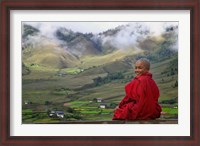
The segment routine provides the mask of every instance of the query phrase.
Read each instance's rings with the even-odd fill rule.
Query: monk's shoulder
[[[137,79],[135,78],[124,86],[126,87],[124,88],[131,88],[135,86],[141,82]]]
[[[138,79],[139,82],[143,82],[152,80],[153,79],[147,76],[142,76],[139,78]]]
[[[144,85],[147,85],[151,87],[155,87],[156,86],[157,88],[157,85],[154,79],[150,77],[146,76],[145,76],[141,78],[140,79],[140,83]]]
[[[152,78],[147,76],[144,76],[138,79],[139,84],[147,85],[151,85],[150,86],[155,84],[155,82]]]

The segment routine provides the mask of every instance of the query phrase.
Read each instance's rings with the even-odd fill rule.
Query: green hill
[[[34,65],[45,66],[49,68],[65,68],[75,66],[79,61],[76,57],[72,55],[58,46],[56,43],[52,42],[46,38],[42,37],[41,36],[41,41],[36,44],[33,46],[31,46],[31,45],[23,49],[23,61],[25,64]]]

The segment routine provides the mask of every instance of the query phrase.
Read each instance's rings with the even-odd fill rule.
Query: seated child
[[[159,104],[158,103],[159,94],[159,90],[155,82],[152,78],[152,74],[150,72],[149,74],[150,65],[149,61],[144,58],[142,58],[137,61],[135,65],[135,69],[136,77],[129,83],[125,86],[126,95],[115,109],[113,120],[145,120],[159,118],[161,113],[161,108]]]

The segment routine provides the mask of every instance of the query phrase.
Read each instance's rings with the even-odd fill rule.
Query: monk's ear
[[[148,66],[147,66],[145,63],[143,67],[146,69],[144,70],[149,70]]]
[[[147,72],[150,70],[150,69],[146,67],[147,68],[145,68]]]

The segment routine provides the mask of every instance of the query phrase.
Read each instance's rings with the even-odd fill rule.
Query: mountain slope
[[[28,25],[24,25],[23,29],[22,40],[22,44],[23,62],[26,64],[35,64],[52,68],[61,68],[78,67],[86,69],[95,66],[99,66],[113,63],[117,61],[121,61],[126,60],[132,61],[139,58],[144,57],[144,56],[153,61],[159,61],[159,57],[161,59],[172,56],[177,53],[177,34],[177,27],[169,27],[159,35],[155,35],[151,34],[149,29],[142,25],[137,23],[133,25],[123,25],[106,31],[98,34],[85,34],[78,32],[73,32],[73,31],[63,27],[58,28],[51,36],[47,36],[38,29]]]
[[[61,46],[71,53],[72,54],[79,58],[81,57],[95,55],[100,54],[101,52],[97,46],[97,44],[91,40],[92,34],[88,34],[76,33],[72,31],[62,27],[55,32],[55,36],[60,40],[62,41]]]
[[[62,48],[59,47],[59,45],[45,37],[38,36],[40,37],[37,38],[39,41],[32,44],[27,45],[27,46],[23,51],[23,62],[30,64],[35,64],[48,67],[55,68],[65,68],[75,66],[79,61],[76,57],[72,55],[68,52]]]

